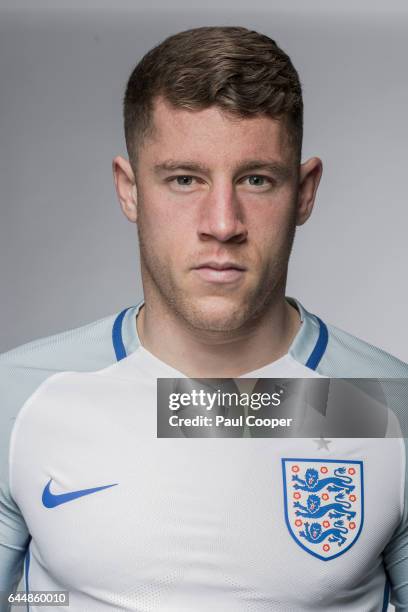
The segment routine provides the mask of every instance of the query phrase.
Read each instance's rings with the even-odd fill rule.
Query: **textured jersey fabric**
[[[317,449],[314,440],[157,439],[155,428],[155,378],[183,376],[140,346],[134,323],[140,305],[73,331],[18,347],[0,357],[1,412],[0,477],[0,591],[15,588],[21,575],[25,556],[28,589],[69,589],[71,610],[122,610],[198,611],[212,609],[228,612],[275,610],[386,610],[389,584],[397,610],[408,610],[408,552],[406,483],[406,447],[400,438],[333,440],[329,449]],[[340,460],[364,466],[364,524],[357,541],[344,553],[326,563],[306,551],[292,538],[284,517],[282,469],[294,457],[313,460],[341,470]],[[296,302],[303,323],[286,356],[245,376],[255,378],[327,376],[334,377],[407,377],[408,366],[382,351],[320,321]],[[96,487],[101,490],[55,507],[46,507],[40,499],[47,485],[52,496]],[[334,535],[341,538],[341,526]],[[306,529],[304,540],[311,537]]]

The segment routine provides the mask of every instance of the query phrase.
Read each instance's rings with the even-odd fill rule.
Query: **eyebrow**
[[[269,171],[277,177],[277,179],[284,181],[290,178],[293,172],[290,167],[274,160],[248,160],[237,166],[234,173],[236,175],[251,171],[260,170],[265,170]],[[196,172],[206,174],[210,174],[210,169],[206,166],[187,160],[168,160],[154,166],[154,172],[159,173],[165,171],[179,171]]]

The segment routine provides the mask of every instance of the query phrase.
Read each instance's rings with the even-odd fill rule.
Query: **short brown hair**
[[[169,37],[148,52],[136,66],[128,81],[124,99],[124,122],[126,143],[130,160],[135,163],[137,147],[152,127],[152,115],[155,98],[162,96],[176,107],[192,110],[203,110],[214,105],[238,117],[248,117],[256,115],[266,115],[276,119],[285,118],[287,125],[289,140],[300,162],[303,130],[303,106],[301,86],[298,75],[288,55],[268,36],[240,27],[201,27],[184,31]]]

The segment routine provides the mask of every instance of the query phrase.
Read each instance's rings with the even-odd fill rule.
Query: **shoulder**
[[[408,378],[408,365],[393,355],[374,345],[333,325],[327,320],[309,312],[299,301],[292,298],[286,299],[299,310],[301,321],[301,328],[290,348],[289,352],[294,359],[312,369],[322,376],[337,378]]]
[[[71,370],[80,371],[92,371],[104,368],[116,361],[115,348],[113,340],[114,326],[121,313],[115,313],[79,327],[29,342],[0,355],[0,394],[4,391],[6,386],[8,398],[14,390],[20,397],[39,384],[46,378],[58,372]]]
[[[12,430],[18,414],[29,398],[49,379],[59,372],[72,371],[82,372],[99,370],[116,362],[115,348],[112,337],[114,324],[120,313],[116,313],[79,327],[27,343],[0,355],[0,485],[7,480],[7,469],[9,442]]]
[[[96,369],[97,365],[103,366],[115,360],[114,347],[112,341],[112,329],[117,313],[79,327],[29,342],[0,355],[0,372],[13,371],[20,374],[27,370],[45,370],[51,373],[72,369],[84,370],[89,369]]]
[[[1,403],[0,418],[9,420],[13,418],[20,407],[43,381],[59,371],[72,370],[94,370],[105,366],[115,361],[114,349],[111,341],[112,326],[116,315],[112,315],[81,327],[36,340],[18,347],[0,355],[0,393]]]
[[[347,377],[404,378],[408,377],[408,365],[391,354],[351,334],[332,325],[327,324],[328,337],[326,349],[317,368],[318,373],[326,376],[339,377]]]

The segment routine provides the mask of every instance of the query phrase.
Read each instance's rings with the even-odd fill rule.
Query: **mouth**
[[[222,262],[208,261],[194,268],[194,272],[204,281],[212,283],[231,283],[242,279],[246,271],[244,267],[237,263],[228,261],[226,262]]]

